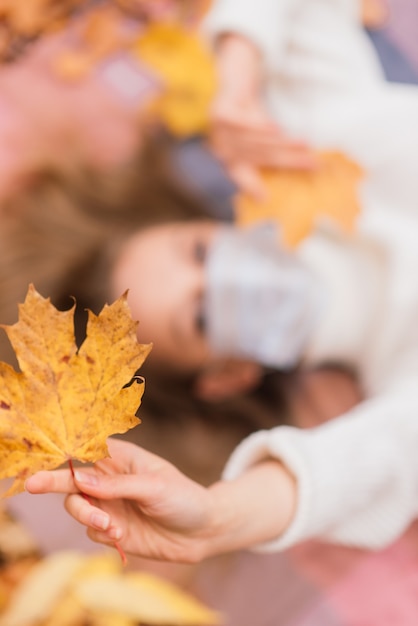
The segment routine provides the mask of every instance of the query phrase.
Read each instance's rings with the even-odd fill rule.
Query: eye
[[[195,260],[200,264],[204,264],[206,260],[207,252],[207,247],[206,242],[200,240],[195,242],[193,252]]]
[[[204,335],[206,330],[206,322],[205,315],[204,313],[202,304],[200,303],[197,309],[195,316],[195,326],[196,330],[200,335]]]

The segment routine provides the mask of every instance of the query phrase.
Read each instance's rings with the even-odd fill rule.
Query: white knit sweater
[[[285,534],[257,550],[280,550],[310,537],[378,549],[396,538],[418,514],[418,282],[414,274],[418,269],[418,89],[384,82],[371,46],[355,20],[357,3],[347,0],[217,0],[205,26],[212,37],[231,30],[249,36],[264,53],[267,81],[267,95],[273,115],[288,129],[322,147],[340,148],[366,166],[367,176],[361,190],[363,212],[358,225],[358,239],[349,241],[337,234],[317,229],[297,251],[322,282],[329,298],[306,353],[306,363],[314,364],[333,359],[356,367],[368,400],[331,422],[307,431],[285,426],[252,434],[234,451],[224,471],[225,479],[236,477],[250,465],[270,455],[285,461],[298,480],[298,504],[295,519]]]

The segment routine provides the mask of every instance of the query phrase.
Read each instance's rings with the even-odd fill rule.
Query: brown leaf
[[[6,496],[22,491],[25,478],[38,470],[55,468],[71,458],[84,462],[94,462],[108,455],[106,440],[112,434],[125,432],[141,422],[135,415],[139,406],[144,386],[142,379],[126,387],[149,353],[151,346],[138,344],[136,336],[136,324],[131,318],[125,294],[110,306],[106,305],[98,316],[89,312],[86,338],[78,351],[74,336],[74,307],[67,311],[58,311],[49,300],[45,299],[31,285],[24,304],[19,306],[19,321],[12,326],[4,327],[15,351],[21,371],[17,372],[8,364],[0,363],[0,478],[16,477]]]

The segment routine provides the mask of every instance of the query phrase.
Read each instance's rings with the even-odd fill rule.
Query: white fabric
[[[329,290],[329,305],[315,332],[306,355],[306,363],[315,364],[333,358],[357,368],[368,400],[329,423],[307,431],[285,426],[251,435],[235,450],[225,468],[224,478],[233,479],[254,463],[270,455],[286,462],[298,480],[298,504],[295,519],[286,533],[275,541],[256,548],[262,551],[279,550],[311,537],[377,549],[393,541],[418,514],[418,259],[418,92],[415,87],[385,84],[371,45],[356,21],[357,3],[347,0],[218,0],[208,18],[207,31],[214,38],[222,32],[234,31],[250,36],[264,53],[267,81],[267,96],[273,115],[284,127],[320,147],[340,148],[358,160],[368,171],[361,192],[363,211],[358,227],[358,242],[346,240],[334,233],[316,231],[298,250]]]
[[[224,472],[225,478],[234,478],[251,464],[268,456],[283,459],[298,479],[299,500],[296,518],[286,534],[270,544],[259,548],[264,550],[281,549],[311,537],[371,548],[383,547],[397,537],[418,513],[418,309],[418,285],[410,276],[418,265],[418,218],[393,215],[383,232],[376,232],[372,244],[365,240],[355,244],[320,232],[308,239],[299,252],[328,288],[330,300],[306,355],[306,362],[313,365],[329,359],[346,363],[357,368],[368,400],[326,425],[307,431],[284,426],[254,434],[241,444],[231,457]],[[367,227],[372,231],[372,219]]]
[[[418,179],[415,163],[406,163],[405,168],[399,167],[399,160],[416,159],[418,136],[418,91],[416,86],[386,83],[377,55],[367,35],[356,21],[359,3],[355,0],[237,0],[215,0],[204,26],[204,33],[216,42],[217,35],[232,31],[248,36],[260,48],[266,63],[265,99],[272,116],[293,136],[307,140],[319,148],[340,149],[358,161],[371,174],[373,190],[370,198],[369,181],[365,183],[363,192],[369,205],[383,198],[400,208],[418,197]]]

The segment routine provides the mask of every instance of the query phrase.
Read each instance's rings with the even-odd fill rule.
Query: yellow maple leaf
[[[162,22],[149,25],[138,39],[132,50],[142,63],[149,66],[162,81],[163,87],[161,95],[155,99],[152,105],[152,113],[162,121],[173,134],[179,137],[184,137],[204,132],[208,129],[210,105],[216,90],[216,74],[214,61],[212,55],[197,33],[188,30],[179,24]]]
[[[314,171],[266,170],[261,172],[266,194],[265,200],[258,201],[244,193],[238,194],[235,201],[235,215],[237,223],[244,226],[267,220],[273,220],[279,224],[282,241],[287,247],[294,247],[313,231],[319,222],[330,221],[347,233],[352,232],[360,209],[358,198],[358,184],[363,175],[363,170],[354,162],[339,152],[322,152],[318,154],[319,166]]]
[[[110,306],[106,305],[98,316],[89,312],[86,339],[78,350],[74,336],[74,305],[69,311],[59,311],[30,285],[24,304],[19,306],[19,321],[11,326],[3,326],[15,351],[21,372],[17,372],[8,364],[0,362],[0,479],[15,477],[14,483],[5,495],[11,495],[22,490],[25,478],[38,470],[55,468],[70,459],[94,462],[108,455],[106,440],[112,434],[125,432],[141,422],[135,415],[141,400],[144,386],[143,381],[127,386],[151,349],[151,345],[139,345],[136,335],[137,322],[132,321],[125,294]]]

